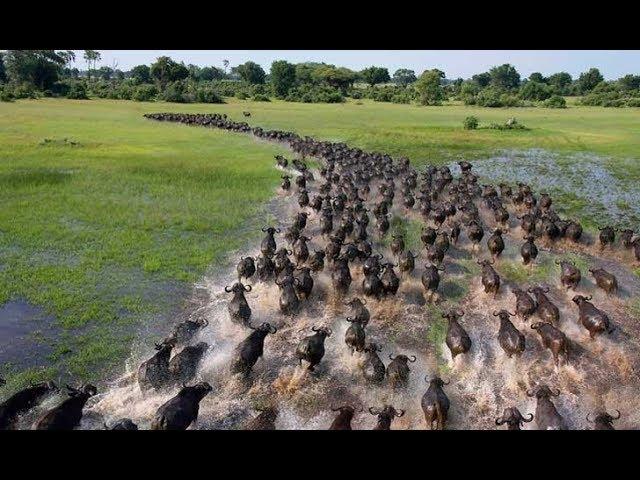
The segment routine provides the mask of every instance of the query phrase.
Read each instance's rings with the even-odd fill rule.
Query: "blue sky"
[[[495,65],[510,63],[514,65],[524,78],[536,70],[546,75],[560,71],[566,71],[574,77],[591,67],[598,67],[606,79],[616,79],[627,73],[640,74],[640,50],[609,51],[605,50],[546,50],[341,50],[136,50],[102,50],[102,64],[112,66],[114,60],[118,61],[118,68],[126,70],[137,64],[153,62],[158,56],[165,55],[188,64],[222,66],[223,59],[229,59],[231,67],[251,59],[260,64],[267,72],[273,60],[284,59],[295,63],[307,61],[321,61],[358,70],[373,65],[386,66],[392,74],[397,68],[409,68],[419,73],[428,68],[438,68],[446,73],[447,78],[468,77],[486,70]],[[82,51],[76,51],[78,68],[87,68],[82,58]]]

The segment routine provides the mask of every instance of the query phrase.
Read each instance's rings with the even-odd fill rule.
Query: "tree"
[[[629,90],[635,90],[640,89],[640,75],[636,75],[628,74],[618,80],[618,83],[621,89],[626,91]]]
[[[87,63],[88,69],[88,73],[89,81],[91,78],[91,69],[95,69],[97,62],[101,60],[101,56],[100,52],[93,50],[85,50],[83,57]]]
[[[489,72],[485,72],[479,74],[473,75],[471,80],[478,86],[481,88],[488,86],[491,81],[491,75]]]
[[[225,74],[222,70],[216,67],[209,67],[207,66],[200,69],[199,74],[198,80],[203,81],[209,81],[216,80],[224,78]]]
[[[156,62],[151,65],[149,73],[151,77],[157,81],[160,86],[163,90],[168,83],[173,82],[187,78],[189,75],[189,71],[183,63],[178,63],[166,56],[162,56],[157,58]]]
[[[533,72],[528,78],[529,81],[534,82],[540,83],[542,84],[547,83],[547,79],[539,72]]]
[[[229,64],[230,63],[229,60],[225,59],[221,62],[223,63],[224,71],[225,75],[226,75]]]
[[[515,89],[519,87],[520,83],[520,76],[515,67],[509,64],[504,64],[502,65],[491,68],[489,72],[491,79],[491,84],[499,88],[510,89]]]
[[[65,59],[58,53],[53,50],[7,50],[4,54],[4,66],[6,73],[7,80],[17,83],[28,83],[41,90],[47,90],[57,81],[65,63]]]
[[[445,98],[445,94],[442,85],[442,81],[445,77],[445,73],[437,69],[434,69],[423,72],[415,84],[415,88],[418,93],[420,103],[423,105],[440,105]]]
[[[597,85],[605,79],[597,68],[592,68],[586,72],[582,73],[579,77],[578,81],[578,85],[580,90],[583,94],[591,91]]]
[[[360,72],[360,76],[364,82],[371,86],[373,86],[377,84],[389,82],[390,78],[389,73],[387,68],[371,66],[371,67],[365,69]]]
[[[111,79],[114,73],[114,70],[110,67],[106,66],[102,66],[101,68],[96,71],[96,75],[103,80],[107,81]]]
[[[4,53],[0,51],[0,83],[5,83],[7,79],[6,74],[6,72],[4,62]]]
[[[555,86],[562,93],[566,88],[570,86],[573,80],[570,74],[566,72],[560,72],[552,75],[548,77],[547,81],[549,85]]]
[[[293,87],[296,81],[296,66],[284,60],[279,60],[272,63],[270,72],[271,78],[271,83],[273,86],[276,96],[281,97],[285,97]]]
[[[345,91],[354,84],[358,74],[347,68],[343,67],[338,68],[333,65],[320,64],[319,66],[315,66],[311,71],[311,78],[313,83],[324,83],[332,87],[340,89],[343,94],[347,92]]]
[[[146,65],[137,65],[132,68],[130,72],[130,77],[134,79],[138,84],[150,83],[151,81],[150,71],[150,67]]]
[[[392,79],[394,83],[405,87],[410,84],[414,83],[417,79],[414,71],[409,69],[399,69],[394,72]]]
[[[243,64],[235,67],[236,74],[237,72],[241,79],[251,84],[264,84],[266,74],[261,66],[252,61],[248,61]]]
[[[549,87],[546,84],[530,80],[523,85],[520,91],[520,97],[526,100],[540,101],[545,100],[551,96],[551,92]]]
[[[69,67],[70,62],[75,62],[76,58],[75,53],[74,51],[68,50],[69,51],[65,51],[59,52],[59,54],[64,61],[64,67]]]

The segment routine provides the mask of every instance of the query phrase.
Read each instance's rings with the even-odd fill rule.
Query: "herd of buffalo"
[[[281,189],[297,198],[299,209],[285,230],[266,225],[258,257],[241,257],[237,265],[237,281],[224,289],[229,294],[228,311],[231,321],[246,328],[248,335],[236,348],[228,369],[231,374],[247,377],[264,353],[265,339],[279,330],[268,322],[253,322],[252,308],[244,294],[252,289],[248,282],[267,284],[272,282],[280,289],[279,308],[285,319],[294,317],[314,292],[314,277],[327,267],[333,291],[351,311],[344,340],[349,352],[362,354],[362,381],[377,384],[387,383],[394,389],[406,388],[414,356],[390,355],[386,367],[379,355],[381,345],[367,340],[366,330],[371,318],[366,300],[382,301],[397,294],[403,277],[420,268],[425,301],[437,303],[445,256],[464,233],[471,243],[481,272],[481,283],[489,299],[499,294],[503,280],[496,268],[510,231],[508,206],[515,207],[523,234],[520,252],[523,264],[533,269],[538,253],[536,242],[584,242],[582,225],[577,221],[561,218],[553,207],[551,195],[543,193],[536,195],[528,184],[480,185],[470,163],[459,162],[461,176],[454,177],[449,167],[428,166],[419,173],[406,158],[394,159],[387,154],[368,152],[339,143],[325,142],[283,131],[267,130],[231,120],[225,115],[162,113],[144,115],[151,119],[220,128],[285,143],[298,158],[291,160],[276,155],[277,166],[291,173],[282,176]],[[159,407],[151,424],[153,430],[185,430],[197,419],[200,401],[214,389],[207,381],[189,385],[196,377],[201,361],[210,347],[206,342],[191,343],[199,331],[208,326],[207,320],[187,320],[177,325],[171,335],[156,345],[156,353],[139,366],[137,380],[143,393],[181,386],[177,395]],[[513,313],[505,309],[492,312],[499,321],[497,342],[508,357],[519,357],[525,350],[525,337],[512,321],[513,316],[529,323],[557,365],[568,361],[569,340],[560,327],[560,310],[547,295],[549,289],[542,286],[510,289],[514,297]],[[518,431],[525,422],[535,421],[537,429],[566,429],[568,425],[551,400],[561,393],[542,382],[526,392],[538,402],[534,414],[523,415],[515,405],[507,409],[494,423]],[[43,414],[34,424],[35,429],[71,429],[79,425],[86,401],[98,391],[92,384],[76,388],[67,386],[69,398]],[[418,255],[406,248],[404,235],[390,235],[390,211],[395,202],[407,211],[416,210],[426,222],[420,233],[428,264],[416,265]],[[33,385],[14,394],[0,405],[0,429],[11,429],[15,420],[58,389],[52,382]],[[437,376],[425,379],[429,386],[420,400],[427,428],[442,430],[446,426],[450,404],[444,380]],[[592,297],[576,294],[572,297],[580,323],[592,338],[612,333],[616,328],[609,315],[591,302]],[[313,372],[325,356],[325,343],[333,332],[327,325],[314,325],[309,335],[300,341],[294,353],[296,360]],[[454,359],[472,349],[472,338],[460,322],[465,313],[461,308],[452,308],[442,315],[447,321],[446,345]],[[337,414],[328,429],[350,431],[352,419],[364,406],[344,405],[332,408]],[[377,417],[376,430],[389,430],[395,417],[402,417],[405,411],[386,404],[367,410]],[[570,260],[559,261],[562,286],[575,290],[580,283],[583,272]],[[248,429],[274,429],[279,410],[268,406],[242,427]],[[589,270],[597,286],[609,295],[617,294],[617,277],[601,268]],[[619,243],[640,261],[640,237],[630,229],[620,230]],[[586,417],[598,429],[613,429],[613,421],[621,417],[597,410]],[[600,229],[598,241],[601,249],[616,248],[616,229],[609,226]],[[312,238],[307,224],[311,216],[317,223],[325,248],[310,251]],[[113,430],[134,430],[138,428],[129,418],[123,418],[104,427]],[[374,238],[386,238],[393,259],[376,252]],[[321,164],[316,179],[305,159],[316,158]],[[360,287],[352,285],[353,269],[361,269],[363,279]],[[481,212],[493,218],[496,228],[489,229]],[[481,242],[484,238],[489,258],[482,258]],[[310,197],[310,184],[315,184],[317,193]]]

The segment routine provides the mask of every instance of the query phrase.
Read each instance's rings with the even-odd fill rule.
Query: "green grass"
[[[62,328],[50,365],[43,369],[7,373],[10,384],[61,373],[92,381],[103,368],[120,365],[136,326],[178,309],[193,282],[212,264],[219,264],[226,253],[260,232],[248,230],[251,218],[260,223],[271,218],[260,208],[271,195],[280,175],[273,167],[273,155],[285,150],[270,143],[254,141],[246,135],[146,120],[143,113],[163,111],[225,113],[240,121],[243,109],[251,112],[250,124],[288,130],[326,140],[343,141],[358,147],[409,156],[417,166],[425,162],[441,163],[461,157],[472,159],[490,155],[498,149],[542,148],[559,152],[591,152],[609,157],[607,165],[614,174],[628,181],[640,180],[640,110],[579,107],[557,110],[535,108],[513,109],[487,109],[461,106],[423,107],[362,101],[336,105],[250,102],[231,99],[225,105],[142,103],[106,100],[72,101],[58,98],[0,103],[0,304],[12,298],[23,298],[53,314]],[[514,116],[531,130],[464,130],[461,123],[468,115],[476,115],[482,124],[501,123]],[[419,228],[410,222],[392,225],[405,232],[409,248],[419,249]]]
[[[144,120],[142,113],[171,107],[127,102],[42,100],[0,104],[0,303],[21,297],[53,314],[63,330],[51,361],[56,368],[81,379],[91,380],[95,370],[119,363],[127,353],[132,331],[139,322],[178,307],[192,283],[229,250],[245,244],[247,221],[259,213],[261,205],[272,196],[279,175],[273,166],[273,155],[285,150],[270,144],[257,143],[246,135]]]

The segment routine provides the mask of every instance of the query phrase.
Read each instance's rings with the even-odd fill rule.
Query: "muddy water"
[[[278,313],[279,290],[275,285],[250,282],[254,288],[246,297],[252,309],[252,324],[271,322],[279,331],[266,337],[264,357],[258,362],[247,380],[231,375],[228,370],[235,346],[249,334],[246,329],[230,322],[226,308],[230,297],[223,288],[235,281],[235,268],[205,277],[194,289],[192,307],[185,313],[190,319],[206,318],[210,323],[192,342],[205,341],[212,346],[201,366],[197,379],[209,382],[214,389],[201,403],[199,420],[191,429],[237,429],[258,413],[256,408],[271,405],[278,407],[277,429],[321,429],[329,427],[334,415],[329,408],[346,403],[365,407],[352,421],[353,429],[372,429],[377,419],[368,413],[368,408],[391,404],[407,413],[393,422],[392,429],[426,429],[419,401],[427,388],[424,378],[438,374],[452,382],[444,389],[452,402],[447,429],[493,429],[495,419],[505,407],[516,406],[525,414],[535,410],[535,401],[526,396],[526,390],[542,381],[563,392],[554,402],[571,428],[589,428],[585,415],[599,409],[622,410],[622,418],[615,424],[619,428],[633,428],[640,423],[639,377],[640,353],[638,319],[631,316],[627,305],[640,293],[640,279],[630,271],[631,259],[629,252],[599,252],[589,241],[577,249],[580,258],[590,266],[602,266],[618,276],[622,288],[619,295],[610,297],[597,289],[585,270],[577,293],[593,295],[593,303],[608,313],[618,329],[610,336],[590,340],[585,329],[577,321],[577,307],[570,301],[575,292],[567,292],[560,286],[557,266],[543,284],[550,286],[549,298],[561,308],[560,327],[573,342],[569,362],[556,368],[549,352],[542,348],[537,333],[518,318],[512,323],[526,335],[527,350],[521,358],[508,359],[497,343],[498,320],[490,314],[494,309],[514,309],[513,285],[504,280],[496,300],[484,294],[474,260],[487,257],[486,235],[479,251],[473,251],[463,232],[459,243],[447,254],[442,284],[466,293],[458,302],[451,302],[441,287],[439,305],[426,304],[419,277],[427,258],[421,249],[414,274],[403,277],[397,297],[367,302],[372,318],[366,329],[368,339],[384,346],[379,358],[388,365],[390,354],[414,355],[408,388],[394,392],[389,385],[371,386],[364,382],[359,368],[362,358],[357,352],[352,355],[344,343],[348,311],[331,287],[329,268],[314,277],[315,285],[312,297],[304,303],[301,312],[291,319]],[[138,386],[135,373],[140,362],[153,354],[153,342],[161,340],[160,332],[128,360],[124,374],[90,401],[81,428],[96,428],[126,416],[143,428],[148,428],[156,409],[178,390],[143,395]],[[466,310],[461,322],[474,342],[470,352],[453,360],[446,346],[429,333],[441,324],[440,311],[453,307]],[[313,325],[328,325],[334,332],[325,342],[326,354],[314,373],[298,365],[293,353],[299,340],[310,334]],[[284,230],[299,209],[295,194],[278,192],[269,207]],[[513,219],[505,239],[507,248],[495,267],[498,272],[509,264],[518,264],[522,233]],[[552,246],[539,241],[541,253],[534,269],[576,250],[575,246],[559,242]],[[309,208],[307,231],[310,252],[326,245],[319,232],[317,215]],[[357,261],[352,267],[351,295],[361,295],[361,267]],[[397,201],[392,214],[423,223],[415,211],[405,211]],[[259,255],[258,243],[231,255],[234,260],[241,255]],[[392,257],[375,234],[374,250]],[[495,226],[490,216],[480,207],[488,227]],[[312,198],[319,183],[317,179],[309,190]],[[276,238],[279,246],[286,244],[283,238]],[[536,429],[534,421],[524,428]]]

